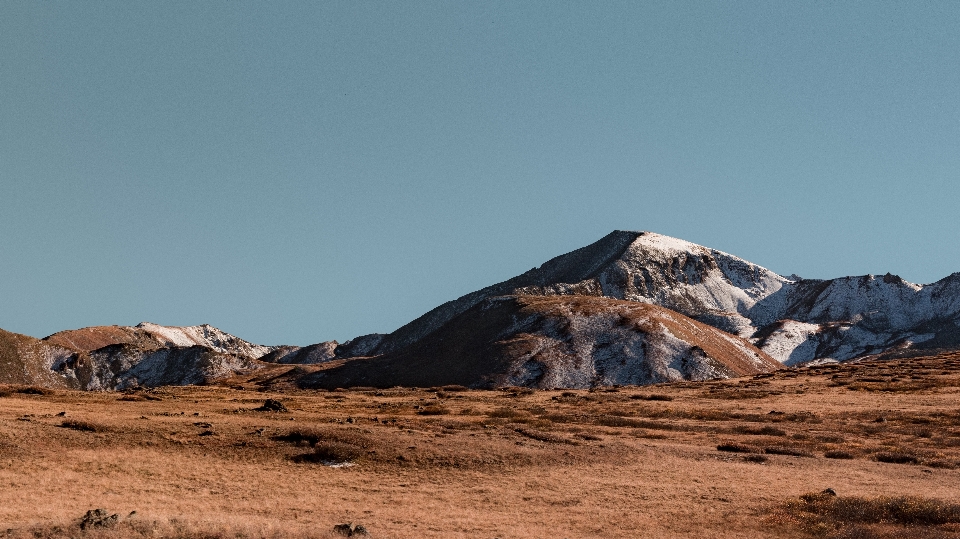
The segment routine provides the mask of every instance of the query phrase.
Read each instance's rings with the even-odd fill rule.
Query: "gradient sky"
[[[523,272],[555,256],[595,241],[615,229],[650,230],[721,249],[784,274],[816,278],[891,272],[924,284],[960,269],[960,2],[359,2],[18,2],[0,2],[0,328],[40,337],[67,328],[148,321],[169,325],[212,324],[253,342],[304,344],[393,330],[444,301]]]

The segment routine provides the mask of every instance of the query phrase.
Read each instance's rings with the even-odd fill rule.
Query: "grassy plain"
[[[237,378],[224,386],[166,388],[126,393],[89,393],[0,386],[0,536],[25,537],[335,537],[334,524],[362,524],[373,538],[744,537],[960,537],[960,468],[960,353],[939,356],[791,370],[728,381],[598,389],[594,391],[466,390],[462,388],[266,391],[252,379]],[[112,528],[79,530],[80,516],[97,507],[118,514],[121,523]],[[267,398],[282,401],[288,412],[255,411]],[[830,487],[838,496],[817,495]]]

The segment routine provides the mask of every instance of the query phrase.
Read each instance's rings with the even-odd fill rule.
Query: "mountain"
[[[261,368],[264,364],[256,360],[277,348],[253,344],[208,325],[184,327],[164,326],[144,322],[135,326],[100,326],[58,332],[41,340],[0,330],[0,383],[39,385],[44,387],[95,390],[113,390],[141,386],[201,384],[229,377],[239,373]]]
[[[775,370],[781,365],[745,340],[656,305],[581,295],[544,296],[515,295],[485,298],[441,325],[438,329],[404,349],[370,358],[350,360],[339,366],[304,375],[296,382],[300,387],[329,388],[356,386],[388,387],[393,385],[428,386],[455,384],[473,387],[525,386],[543,388],[588,388],[600,385],[648,384],[684,380],[702,380],[742,376]]]
[[[84,351],[92,351],[109,345],[128,344],[147,350],[174,347],[184,347],[199,346],[223,353],[251,359],[257,359],[271,352],[274,348],[251,343],[207,324],[186,327],[164,326],[143,322],[135,326],[98,326],[59,332],[44,338],[45,342]]]
[[[918,354],[941,349],[960,349],[960,272],[928,285],[912,284],[892,274],[845,277],[823,280],[784,276],[722,251],[649,232],[615,231],[590,245],[552,259],[520,275],[443,304],[389,334],[364,335],[343,343],[328,341],[305,347],[256,345],[208,325],[176,327],[144,323],[134,326],[102,326],[59,332],[41,340],[6,332],[0,333],[0,382],[92,389],[113,389],[144,385],[207,383],[268,366],[271,376],[283,370],[275,364],[299,365],[280,378],[305,387],[338,387],[346,385],[436,385],[582,387],[728,377],[806,363],[842,361],[871,356]]]
[[[786,277],[722,251],[649,232],[615,231],[593,244],[555,258],[516,277],[443,304],[388,335],[380,336],[378,345],[363,355],[379,355],[397,352],[419,341],[458,315],[488,298],[505,295],[591,295],[659,305],[753,342],[772,357],[789,366],[812,361],[840,361],[907,348],[924,349],[960,347],[960,272],[930,285],[913,285],[894,275],[850,277],[826,280],[803,279],[794,275]]]

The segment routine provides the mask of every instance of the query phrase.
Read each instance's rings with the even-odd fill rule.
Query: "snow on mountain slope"
[[[506,296],[486,298],[407,349],[377,357],[356,359],[336,367],[305,376],[298,383],[305,387],[323,387],[461,384],[476,387],[525,386],[543,388],[580,388],[616,384],[645,384],[683,380],[705,380],[766,372],[779,368],[778,363],[746,341],[659,306],[600,297],[572,296]]]

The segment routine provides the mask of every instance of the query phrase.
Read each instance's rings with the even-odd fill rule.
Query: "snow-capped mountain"
[[[783,276],[732,255],[685,241],[649,232],[615,231],[593,244],[555,258],[519,276],[444,304],[381,339],[379,345],[365,355],[376,355],[402,350],[486,298],[512,294],[541,295],[584,295],[601,296],[662,306],[753,342],[777,360],[790,365],[811,361],[841,361],[904,347],[927,348],[960,346],[960,273],[930,285],[916,285],[891,275],[812,280]]]
[[[0,382],[91,389],[114,389],[142,385],[188,384],[212,381],[271,364],[319,365],[290,371],[299,385],[324,387],[348,384],[373,385],[462,383],[472,385],[522,384],[543,387],[576,387],[732,376],[776,368],[771,359],[786,365],[848,360],[871,355],[960,348],[960,272],[928,285],[913,284],[891,274],[819,280],[786,277],[721,251],[650,232],[616,231],[590,245],[555,258],[516,277],[447,302],[389,334],[364,335],[343,343],[329,341],[305,347],[256,345],[208,325],[177,327],[145,323],[134,326],[102,326],[59,332],[41,340],[0,330]]]

